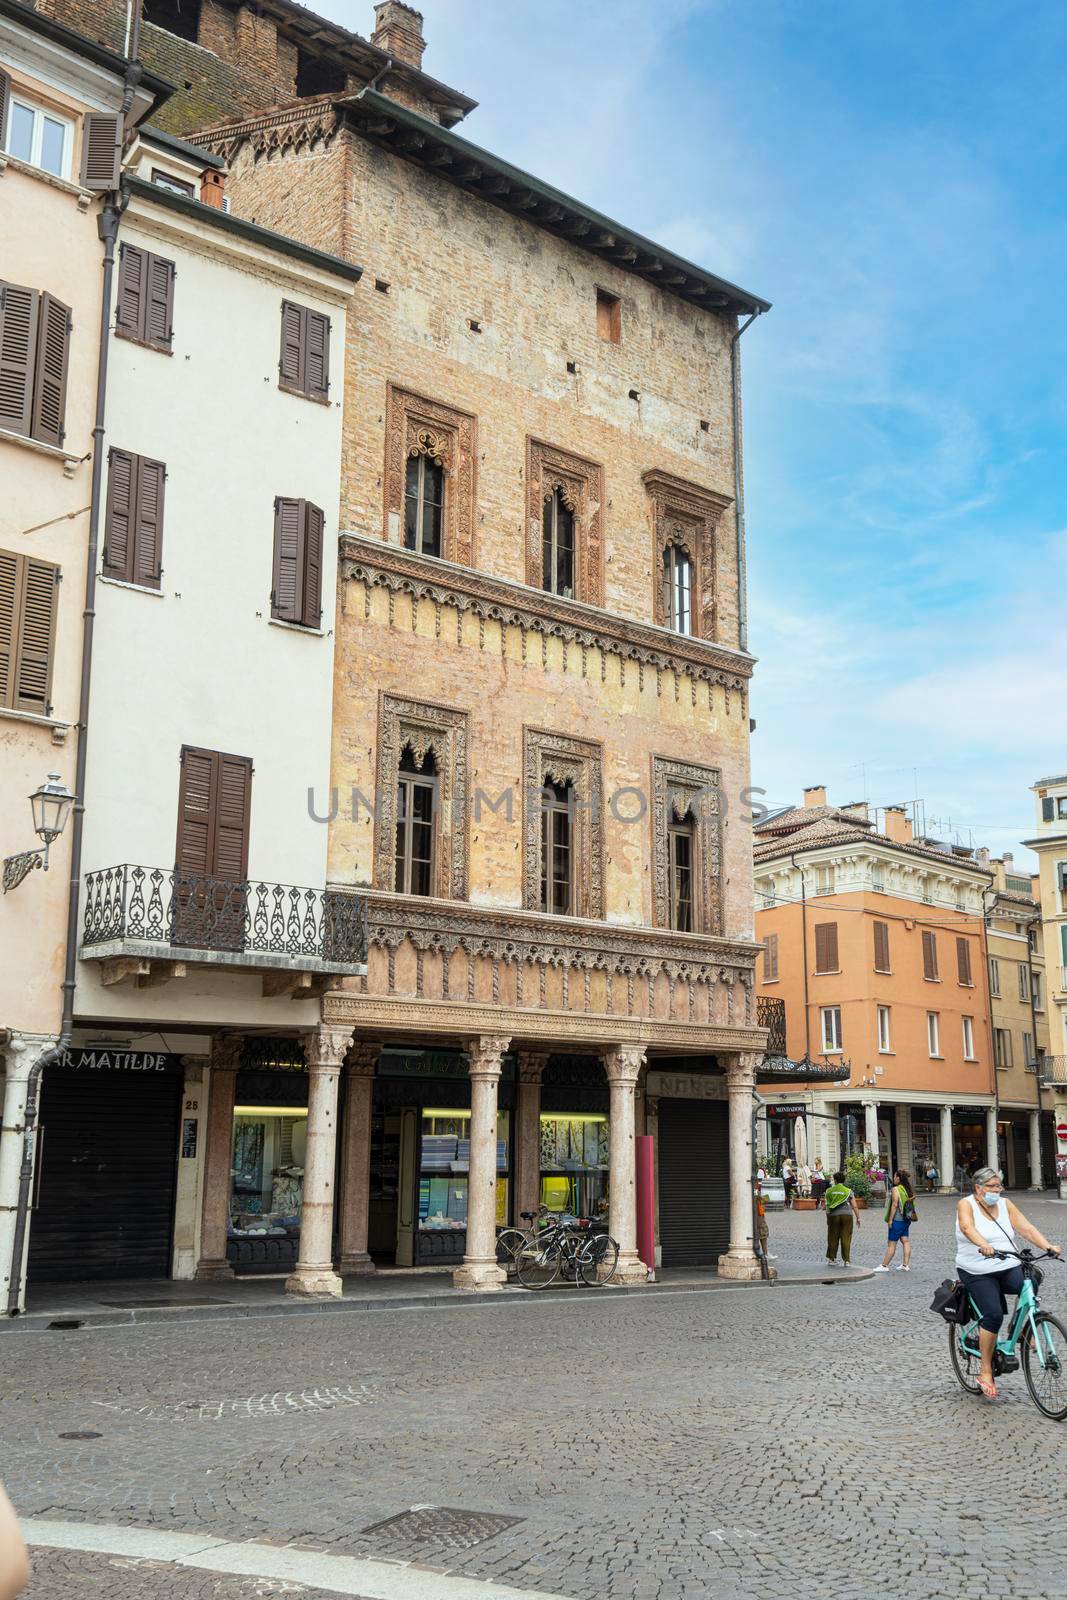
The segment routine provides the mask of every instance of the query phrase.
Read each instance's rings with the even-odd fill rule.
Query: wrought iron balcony
[[[364,896],[260,881],[235,881],[127,864],[86,874],[81,957],[102,962],[104,983],[116,983],[131,977],[157,982],[180,975],[187,963],[265,972],[264,993],[309,993],[327,978],[366,973],[367,903]]]
[[[768,1029],[768,1039],[765,1056],[756,1071],[757,1082],[810,1083],[847,1081],[851,1075],[851,1065],[846,1062],[813,1061],[808,1058],[797,1060],[790,1059],[787,1050],[786,1008],[784,1000],[774,996],[757,996],[757,1026]]]
[[[1055,1087],[1067,1085],[1067,1055],[1046,1055],[1040,1063],[1042,1087]]]
[[[768,1029],[767,1055],[773,1057],[783,1057],[787,1055],[787,1039],[785,1001],[781,998],[769,996],[757,996],[757,1026]]]

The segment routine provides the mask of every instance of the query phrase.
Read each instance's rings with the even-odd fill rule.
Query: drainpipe
[[[124,201],[114,192],[108,194],[98,220],[98,232],[104,246],[99,351],[93,437],[92,483],[83,624],[83,641],[77,729],[78,733],[64,975],[62,1019],[58,1043],[43,1053],[30,1068],[23,1128],[23,1146],[13,1240],[12,1265],[7,1314],[19,1315],[26,1235],[32,1187],[40,1083],[44,1070],[61,1060],[72,1039],[76,974],[78,919],[82,850],[88,726],[97,565],[101,514],[105,408],[111,308],[116,240]],[[140,69],[133,63],[127,73],[122,114],[128,113]]]
[[[1041,1142],[1042,1090],[1037,1041],[1037,1023],[1034,984],[1033,952],[1032,935],[1035,919],[1031,919],[1026,928],[1027,948],[1027,964],[1029,984],[1029,1004],[1032,1027],[1031,1038],[1034,1055],[1034,1067],[1036,1106],[1038,1117],[1038,1146],[1040,1154]],[[1031,1173],[1031,1186],[1036,1185],[1043,1187],[1043,1175],[1040,1169],[1037,1174]]]
[[[982,890],[982,944],[985,973],[985,988],[988,998],[988,1039],[993,1083],[994,1105],[998,1131],[996,1152],[997,1166],[999,1171],[999,1092],[992,1011],[992,995],[990,987],[990,962],[988,946],[988,918],[990,910],[986,900],[987,894],[992,893],[996,899],[996,890],[988,887]]]
[[[802,951],[804,983],[804,1011],[805,1061],[811,1061],[810,1046],[809,974],[808,965],[808,950],[806,916],[806,894],[804,868],[798,864],[795,853],[790,858],[795,870],[799,871],[801,880]]]
[[[739,647],[743,651],[747,651],[747,609],[744,523],[740,423],[740,372],[739,339],[760,313],[756,309],[731,337],[731,372],[734,462],[736,548],[738,587]]]

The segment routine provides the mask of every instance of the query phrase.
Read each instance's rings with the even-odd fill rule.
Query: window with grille
[[[419,768],[411,749],[407,746],[400,762],[397,793],[396,827],[395,886],[398,893],[427,896],[433,893],[434,843],[437,775],[433,752],[428,752]]]

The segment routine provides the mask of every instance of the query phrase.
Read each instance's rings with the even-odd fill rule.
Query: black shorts
[[[994,1333],[998,1332],[1007,1313],[1006,1294],[1018,1295],[1023,1287],[1024,1280],[1021,1268],[1017,1264],[989,1274],[976,1274],[957,1268],[959,1279],[966,1287],[980,1314],[980,1326]]]

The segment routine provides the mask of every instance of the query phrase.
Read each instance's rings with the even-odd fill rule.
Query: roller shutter
[[[168,1277],[170,1273],[182,1080],[178,1072],[108,1072],[54,1067],[44,1072],[39,1123],[42,1130],[36,1207],[31,1220],[28,1282]]]
[[[729,1170],[728,1109],[725,1102],[663,1098],[659,1102],[659,1217],[663,1267],[713,1266],[729,1246]]]

